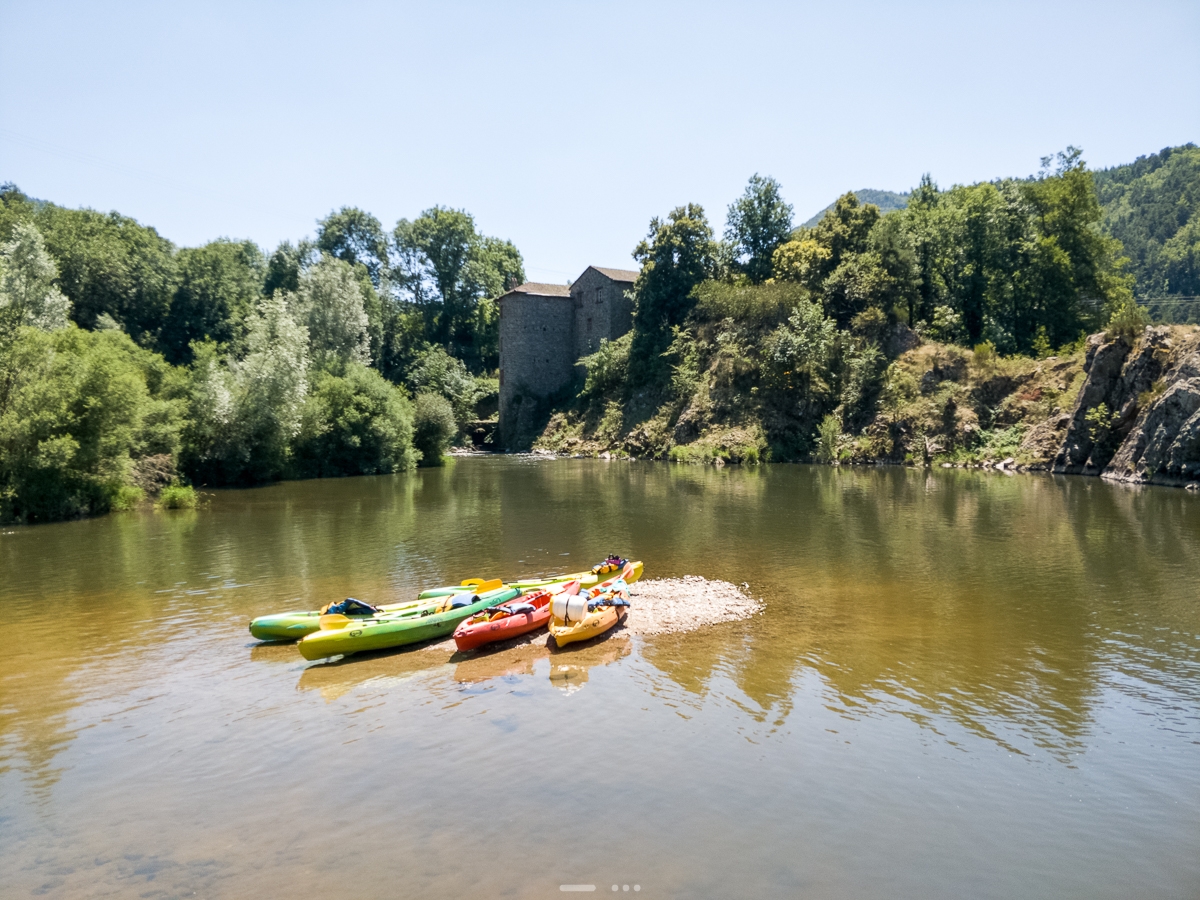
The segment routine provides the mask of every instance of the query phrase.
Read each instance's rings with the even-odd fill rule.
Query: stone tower
[[[499,346],[500,366],[499,431],[501,446],[511,446],[518,436],[531,428],[540,402],[566,387],[571,382],[578,359],[597,350],[602,339],[612,340],[625,334],[632,326],[632,302],[627,295],[637,277],[638,272],[589,266],[571,286],[533,283],[522,284],[500,297]]]

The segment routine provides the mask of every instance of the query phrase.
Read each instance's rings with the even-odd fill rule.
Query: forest
[[[315,240],[284,242],[268,255],[252,242],[218,239],[198,248],[177,248],[153,229],[119,214],[64,208],[27,197],[12,184],[0,189],[0,521],[40,522],[125,508],[152,496],[167,504],[195,503],[195,486],[253,485],[279,479],[386,473],[438,463],[481,401],[496,394],[497,312],[493,301],[506,285],[524,280],[522,257],[510,242],[480,234],[466,212],[435,207],[386,231],[375,216],[344,207],[319,222]]]
[[[481,234],[468,212],[436,206],[389,229],[364,210],[345,206],[318,222],[315,238],[284,242],[268,253],[249,241],[218,239],[198,248],[178,248],[152,228],[117,213],[59,207],[6,184],[0,190],[0,521],[41,522],[126,508],[152,498],[167,506],[195,503],[195,487],[256,484],[281,479],[386,473],[439,463],[470,422],[494,410],[498,348],[497,296],[524,279],[522,255],[510,241]],[[587,377],[544,409],[545,433],[517,436],[516,444],[621,446],[631,454],[689,459],[715,454],[735,460],[829,458],[828,449],[908,389],[892,364],[907,340],[966,347],[982,359],[1037,359],[1068,351],[1100,327],[1139,331],[1149,319],[1134,294],[1179,295],[1197,284],[1197,149],[1190,144],[1105,172],[1091,173],[1074,147],[1044,161],[1038,175],[941,189],[927,176],[891,212],[844,194],[814,225],[798,227],[775,179],[755,175],[730,208],[720,237],[699,205],[686,204],[657,219],[632,253],[639,265],[633,331],[584,360]],[[715,426],[741,437],[718,446],[706,437]]]

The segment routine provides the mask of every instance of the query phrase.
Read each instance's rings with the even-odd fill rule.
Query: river
[[[7,897],[551,897],[568,884],[654,897],[957,898],[1200,897],[1200,496],[1172,488],[1124,488],[1093,479],[955,471],[774,466],[717,469],[641,462],[484,457],[401,476],[287,483],[253,490],[213,492],[199,511],[137,512],[0,533],[0,605],[5,621],[0,693],[0,894]],[[645,560],[647,578],[694,574],[746,584],[766,605],[759,617],[683,635],[644,638],[619,633],[572,653],[491,655],[465,661],[431,651],[396,652],[331,664],[307,664],[291,645],[259,645],[245,632],[249,617],[349,596],[385,603],[454,579],[582,570],[611,551]]]

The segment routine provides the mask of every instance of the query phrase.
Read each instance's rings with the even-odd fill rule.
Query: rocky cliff
[[[1084,364],[1086,377],[1069,419],[1065,438],[1053,462],[1053,472],[1068,474],[1091,474],[1117,481],[1178,485],[1200,484],[1200,330],[1159,325],[1148,329],[1134,342],[1122,337],[1110,340],[1103,333],[1090,337]]]
[[[842,464],[898,464],[1052,471],[1058,474],[1098,475],[1111,480],[1181,486],[1200,491],[1200,327],[1154,325],[1135,338],[1093,334],[1084,345],[1059,356],[1002,358],[928,340],[890,349],[866,417],[828,438],[830,458]],[[601,410],[567,410],[554,413],[534,448],[565,455],[650,457],[719,464],[767,459],[816,461],[818,453],[801,452],[790,456],[770,452],[764,436],[771,432],[770,408],[755,402],[754,387],[736,402],[721,403],[720,357],[696,375],[694,392],[686,404],[666,404],[649,423],[659,424],[657,441],[647,441],[648,425],[631,422],[619,403],[610,400]]]

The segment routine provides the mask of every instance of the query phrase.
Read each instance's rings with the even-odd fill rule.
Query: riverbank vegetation
[[[437,464],[481,402],[496,394],[497,318],[493,300],[507,282],[523,280],[522,259],[512,243],[481,235],[466,212],[434,208],[386,233],[372,215],[344,208],[322,221],[315,241],[286,242],[268,256],[251,242],[220,239],[198,248],[177,249],[153,230],[119,214],[67,209],[32,199],[8,184],[0,192],[0,521],[38,522],[121,509],[156,496],[164,509],[195,505],[194,486],[249,485],[277,479],[395,472],[420,464]]]
[[[534,431],[506,436],[509,446],[712,462],[776,460],[978,462],[1044,457],[1048,424],[1069,407],[1082,379],[1086,335],[1104,328],[1135,343],[1148,321],[1134,294],[1197,292],[1200,152],[1192,144],[1093,174],[1073,147],[1046,161],[1037,176],[940,188],[927,176],[908,194],[876,193],[885,209],[846,193],[816,221],[797,229],[777,181],[756,175],[730,208],[720,236],[699,205],[687,204],[654,221],[633,254],[639,265],[633,330],[583,360],[585,373],[570,391],[547,401]],[[497,405],[498,295],[524,278],[522,256],[511,242],[481,234],[466,211],[435,207],[389,230],[363,209],[342,208],[318,223],[317,235],[265,251],[252,242],[222,238],[196,248],[178,248],[152,228],[119,214],[61,207],[0,186],[0,521],[45,521],[127,507],[157,496],[162,507],[193,504],[195,487],[256,484],[277,479],[383,473],[440,463],[447,448]],[[1152,312],[1171,321],[1188,321],[1187,304],[1162,301]]]

